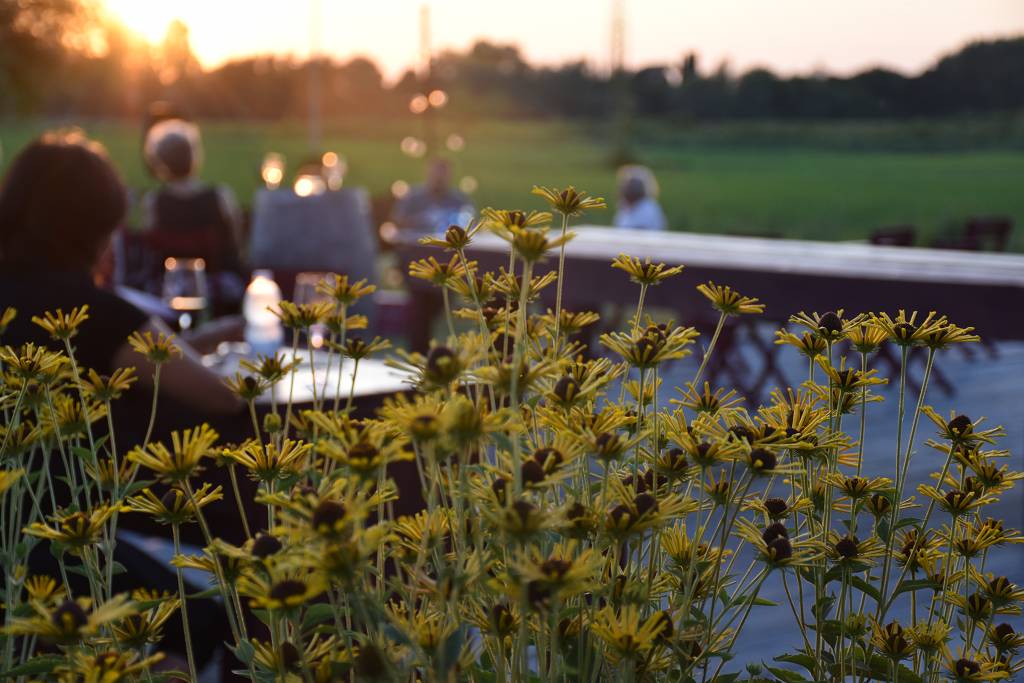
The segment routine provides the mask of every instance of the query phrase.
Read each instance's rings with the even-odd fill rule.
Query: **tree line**
[[[762,68],[734,74],[727,64],[705,70],[694,53],[683,56],[678,62],[611,74],[599,72],[583,61],[554,66],[529,64],[516,46],[479,41],[464,51],[445,51],[436,55],[428,69],[408,71],[394,83],[387,83],[376,64],[368,58],[299,60],[275,55],[238,58],[212,69],[202,69],[189,47],[187,27],[174,23],[162,44],[148,47],[117,26],[99,17],[92,0],[0,0],[0,115],[138,116],[152,100],[170,101],[189,115],[207,118],[287,119],[307,115],[311,88],[317,88],[324,117],[409,114],[409,101],[417,94],[439,88],[449,93],[452,110],[473,116],[602,118],[625,112],[640,116],[700,120],[764,118],[795,119],[936,117],[1021,110],[1024,106],[1024,37],[972,43],[943,58],[922,73],[910,76],[878,67],[847,77],[823,74],[784,77]]]

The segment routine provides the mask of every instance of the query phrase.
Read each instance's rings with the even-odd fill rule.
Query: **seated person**
[[[642,230],[666,230],[667,221],[664,213],[657,200],[658,188],[656,180],[651,170],[645,166],[628,165],[621,168],[618,173],[619,205],[613,220],[613,226]]]
[[[408,193],[397,201],[392,211],[392,220],[400,230],[409,230],[421,233],[441,233],[453,224],[463,224],[474,210],[471,201],[465,194],[452,187],[452,163],[445,158],[432,158],[428,164],[425,184],[412,187]]]
[[[115,368],[135,366],[140,384],[152,390],[153,367],[126,342],[132,332],[170,333],[166,326],[110,292],[95,286],[93,276],[113,232],[123,219],[126,209],[126,190],[102,148],[79,133],[50,133],[29,144],[13,161],[0,188],[0,303],[17,309],[17,314],[0,339],[1,344],[16,346],[31,342],[62,350],[63,346],[30,320],[37,315],[89,305],[88,317],[72,340],[78,366],[109,375]],[[233,414],[243,407],[218,377],[202,365],[189,345],[180,343],[184,355],[172,359],[162,368],[159,389],[161,397],[188,405],[206,414]],[[170,569],[130,544],[119,542],[114,555],[129,571],[114,578],[116,592],[141,586],[174,591],[177,585]],[[207,599],[189,602],[194,624],[206,624],[196,658],[209,659],[218,640],[223,640],[223,610]],[[45,542],[35,547],[29,560],[32,572],[57,576],[55,561]],[[181,653],[180,625],[167,624],[165,646]],[[123,403],[141,403],[136,386],[112,408],[115,417]],[[122,453],[140,440],[123,437],[119,426],[117,443]],[[72,589],[79,594],[89,594],[84,578],[75,574]],[[59,481],[64,467],[58,457],[50,460],[55,482]],[[69,493],[54,487],[58,505],[68,505]],[[140,521],[141,515],[123,515],[120,524],[126,527]]]
[[[198,129],[194,124],[178,119],[168,119],[154,124],[146,134],[144,152],[148,164],[163,185],[145,196],[143,202],[143,221],[146,240],[156,253],[161,264],[166,257],[196,257],[204,259],[212,291],[214,307],[222,311],[236,307],[244,292],[240,261],[241,223],[239,209],[233,193],[227,187],[210,185],[199,180],[198,173],[202,163],[202,147]]]

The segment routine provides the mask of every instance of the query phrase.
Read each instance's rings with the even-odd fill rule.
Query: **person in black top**
[[[168,119],[155,124],[147,132],[144,150],[148,164],[162,184],[159,188],[146,195],[143,201],[145,238],[161,263],[168,257],[203,258],[210,281],[214,307],[219,313],[236,309],[244,292],[239,246],[241,242],[239,209],[233,194],[227,187],[205,184],[197,178],[202,161],[202,149],[198,128],[193,124],[180,119]]]
[[[0,338],[0,344],[16,347],[31,342],[59,350],[64,348],[30,319],[50,311],[88,306],[89,319],[81,324],[72,342],[79,367],[107,374],[116,368],[134,366],[140,381],[112,409],[116,417],[122,404],[148,403],[137,398],[152,388],[153,367],[127,344],[127,337],[134,331],[171,334],[164,324],[95,284],[95,270],[108,246],[111,234],[122,221],[126,210],[126,193],[123,185],[101,146],[77,132],[46,134],[23,149],[13,161],[0,190],[0,311],[11,306],[18,312]],[[239,401],[214,374],[196,360],[196,353],[186,344],[179,344],[184,354],[162,366],[160,396],[190,406],[204,414],[230,414],[242,409]],[[175,578],[169,568],[131,545],[119,541],[114,555],[129,571],[115,576],[114,590],[120,592],[137,587],[176,590]],[[208,659],[222,638],[223,610],[211,601],[190,601],[189,612],[194,615],[193,624],[207,624],[211,630],[197,640],[197,657]],[[31,571],[56,576],[57,566],[45,543],[38,544],[29,559]],[[180,625],[167,624],[165,647],[183,653]],[[82,576],[72,575],[72,591],[89,594]],[[54,481],[60,481],[61,459],[53,457]],[[58,505],[68,505],[67,494],[54,488]],[[118,426],[118,445],[123,449],[133,445],[130,439],[123,440]],[[121,527],[144,515],[123,515]]]

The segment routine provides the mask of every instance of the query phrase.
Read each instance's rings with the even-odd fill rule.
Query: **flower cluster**
[[[299,406],[272,389],[297,372],[299,334],[325,324],[327,369],[386,351],[387,340],[353,335],[366,321],[347,312],[372,286],[338,275],[320,284],[323,300],[312,304],[282,303],[277,314],[294,332],[290,354],[252,359],[227,383],[248,405],[252,433],[231,443],[206,424],[120,451],[100,428],[137,378],[128,370],[106,376],[76,366],[68,353],[31,345],[0,348],[0,492],[5,510],[24,511],[3,521],[0,555],[8,585],[4,608],[4,670],[64,680],[147,680],[172,617],[195,596],[184,589],[184,570],[204,572],[226,615],[235,670],[258,681],[416,680],[738,680],[745,625],[753,609],[772,610],[800,634],[801,646],[763,669],[751,664],[751,680],[998,680],[1019,673],[1024,638],[1010,623],[1024,599],[1024,588],[987,568],[987,557],[1024,537],[990,515],[1023,475],[1008,466],[999,429],[959,413],[943,416],[928,406],[925,376],[891,459],[883,472],[864,460],[865,406],[883,399],[874,353],[891,343],[906,364],[910,350],[923,349],[931,373],[938,350],[978,338],[938,314],[800,313],[776,339],[809,358],[806,383],[774,391],[764,405],[748,406],[739,394],[702,376],[725,326],[736,316],[764,313],[759,300],[713,282],[695,284],[719,319],[710,336],[644,310],[646,288],[683,275],[682,267],[621,255],[611,265],[640,288],[627,328],[599,335],[609,357],[595,357],[580,337],[600,316],[559,305],[564,268],[535,274],[547,255],[571,246],[567,220],[604,203],[572,188],[535,190],[563,220],[561,234],[551,231],[551,214],[486,209],[480,220],[424,242],[445,254],[416,261],[408,271],[442,290],[450,335],[421,353],[400,350],[389,362],[410,376],[411,391],[388,399],[375,414],[360,410],[351,389],[314,376],[314,401]],[[115,594],[114,540],[120,515],[146,515],[170,530],[179,592]],[[485,274],[464,253],[481,230],[494,231],[509,244],[509,268]],[[44,315],[35,322],[62,344],[92,320],[78,310]],[[912,437],[931,425],[926,447],[937,454],[934,478],[912,488],[910,460],[921,457]],[[136,335],[131,344],[158,366],[178,352],[168,338]],[[665,387],[670,368],[696,348],[704,349],[696,373],[680,387]],[[41,542],[59,559],[59,577],[28,572],[28,554]],[[219,535],[214,510],[236,509],[245,536],[230,542]],[[53,463],[63,464],[69,501],[51,496]],[[559,294],[554,310],[537,305],[538,291],[557,281]],[[184,528],[197,528],[205,542],[193,552],[179,545]],[[89,594],[72,595],[67,571],[88,577]],[[775,606],[762,597],[767,585],[781,588],[788,604]],[[187,643],[194,638],[186,612],[181,621]],[[186,652],[190,678],[197,675],[191,647]],[[901,372],[900,405],[911,388]],[[207,481],[223,473],[230,486]]]

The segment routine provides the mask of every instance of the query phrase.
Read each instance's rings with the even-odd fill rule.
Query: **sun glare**
[[[106,0],[105,5],[112,16],[129,30],[150,43],[159,43],[165,37],[169,24],[178,18],[174,3],[141,2],[137,0]]]

